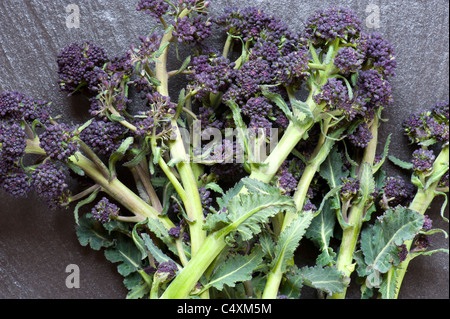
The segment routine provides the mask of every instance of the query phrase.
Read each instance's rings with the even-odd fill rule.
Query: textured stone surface
[[[34,97],[52,101],[54,111],[75,122],[81,121],[84,101],[79,98],[68,98],[58,90],[55,58],[63,46],[75,41],[90,40],[105,47],[110,55],[119,55],[133,43],[137,43],[139,35],[147,34],[152,27],[152,19],[135,11],[137,1],[103,0],[55,1],[33,0],[1,0],[0,5],[0,90],[18,90]],[[115,266],[106,261],[101,253],[79,246],[74,230],[74,220],[70,211],[48,211],[45,205],[32,196],[26,200],[17,201],[0,192],[0,298],[123,298],[126,294],[121,277],[116,273]],[[392,82],[395,103],[384,115],[389,121],[383,124],[381,143],[392,132],[391,154],[406,159],[408,152],[400,126],[404,117],[413,112],[432,105],[439,100],[448,99],[449,83],[449,3],[445,0],[362,1],[350,0],[343,1],[295,0],[253,0],[245,3],[260,7],[281,17],[295,29],[300,28],[306,17],[325,4],[349,7],[355,10],[364,21],[369,14],[365,11],[369,4],[379,5],[380,21],[378,31],[393,44],[397,52],[398,67],[397,76]],[[436,254],[430,257],[418,257],[411,264],[399,297],[404,298],[449,298],[449,262],[447,254]],[[65,269],[68,264],[76,264],[80,267],[81,289],[67,289],[65,285],[66,276]],[[76,3],[81,9],[80,29],[70,29],[66,27],[66,6],[70,3]],[[441,221],[439,217],[440,201],[428,212],[435,221],[434,226],[448,230],[448,224]],[[211,7],[215,15],[225,6],[242,5],[243,1],[215,0]],[[433,248],[448,247],[448,241],[438,234],[433,241]],[[389,173],[402,175],[401,171],[389,166]],[[308,256],[312,252],[306,245],[300,249]],[[358,291],[352,290],[348,297],[358,298]],[[303,298],[315,298],[314,293],[305,292]],[[300,254],[299,263],[308,261]]]

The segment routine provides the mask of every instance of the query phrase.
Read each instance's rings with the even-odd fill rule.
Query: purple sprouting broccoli
[[[106,224],[119,215],[120,209],[118,206],[113,203],[110,202],[108,198],[104,197],[92,208],[91,212],[92,218],[99,222],[103,224]]]
[[[177,38],[179,42],[183,42],[189,44],[196,44],[200,43],[206,39],[211,35],[211,26],[212,24],[210,20],[205,20],[200,16],[194,17],[190,17],[186,16],[181,19],[179,19],[173,24],[174,28],[173,35]]]
[[[267,28],[274,20],[278,21],[277,19],[261,10],[254,7],[241,8],[233,7],[227,7],[224,14],[213,21],[224,28],[226,32],[236,37],[241,37],[244,42],[257,39],[263,30]]]
[[[405,133],[408,136],[410,143],[430,145],[437,142],[444,143],[448,143],[449,139],[449,102],[447,101],[438,104],[429,110],[412,114],[409,118],[404,121],[403,126]]]
[[[391,44],[378,33],[374,33],[366,37],[366,43],[367,47],[366,50],[366,54],[367,58],[373,67],[380,72],[384,76],[395,76],[395,70],[397,65],[395,56],[395,52]]]
[[[135,117],[135,124],[137,128],[135,135],[141,136],[152,135],[155,129],[156,135],[160,135],[161,137],[171,132],[170,120],[174,115],[176,111],[176,104],[172,103],[169,97],[164,96],[157,92],[151,94],[147,94],[147,104],[150,110],[146,111],[140,111]]]
[[[213,108],[207,107],[202,107],[199,107],[199,109],[197,117],[201,124],[201,129],[203,130],[207,130],[210,128],[216,129],[220,130],[224,128],[224,123],[218,119],[217,118]]]
[[[138,11],[143,11],[148,14],[156,18],[159,18],[168,13],[170,5],[164,0],[140,0],[136,9]]]
[[[9,163],[17,162],[25,155],[26,141],[27,137],[23,128],[18,124],[5,122],[7,123],[0,123],[0,159],[2,162],[5,161]]]
[[[71,93],[83,86],[87,85],[89,89],[93,89],[95,87],[97,80],[97,73],[96,68],[103,68],[104,64],[109,60],[104,49],[87,41],[82,43],[73,43],[65,47],[59,54],[57,59],[59,80],[60,89]]]
[[[314,101],[318,104],[324,104],[324,110],[329,111],[340,111],[348,117],[353,119],[357,113],[352,107],[352,103],[349,97],[349,93],[347,87],[344,82],[340,79],[336,78],[329,78],[326,84],[323,85],[320,92],[314,96]]]
[[[177,265],[172,261],[167,261],[169,262],[164,262],[159,264],[157,270],[154,275],[160,283],[161,282],[167,282],[173,279],[177,273],[178,269]]]
[[[109,156],[117,150],[121,143],[123,138],[126,133],[126,128],[119,123],[115,122],[108,122],[100,120],[94,120],[91,124],[82,130],[80,134],[80,139],[93,149],[92,150],[98,154],[103,155]]]
[[[19,198],[25,198],[28,194],[31,189],[30,176],[20,167],[13,163],[2,162],[0,165],[0,187],[9,194],[14,197]]]
[[[414,170],[416,174],[425,174],[429,172],[433,169],[433,165],[435,158],[434,152],[432,150],[428,150],[424,149],[420,148],[422,149],[415,150],[412,155],[412,159],[413,169]]]
[[[188,77],[190,90],[197,91],[196,98],[201,99],[211,93],[216,94],[220,91],[225,91],[231,83],[235,75],[235,71],[234,68],[235,64],[231,62],[226,58],[213,55],[200,55],[192,59],[189,69],[191,73]]]
[[[45,131],[39,136],[40,141],[40,145],[45,151],[50,158],[64,162],[68,161],[70,156],[74,155],[79,149],[79,132],[77,128],[71,127],[65,124],[54,124],[46,127]]]
[[[290,170],[290,166],[288,161],[285,161],[282,165],[282,167],[281,167],[276,175],[276,184],[283,194],[290,195],[294,193],[297,188],[298,182],[298,181],[294,176],[294,175]]]
[[[402,261],[406,260],[408,253],[408,247],[407,249],[406,245],[402,244],[403,245],[398,246],[399,250],[398,254],[399,260],[399,262],[404,262]]]
[[[335,57],[334,63],[336,67],[340,69],[340,73],[347,75],[351,73],[355,73],[361,69],[366,57],[363,51],[359,48],[348,47],[344,47],[339,49]]]
[[[362,148],[366,148],[371,140],[372,140],[373,136],[367,123],[364,122],[357,127],[354,132],[351,133],[348,137],[349,140],[351,144],[357,147]]]
[[[358,195],[360,188],[360,183],[358,179],[350,177],[346,178],[341,178],[342,186],[342,187],[340,191],[340,195],[341,199],[345,202],[353,198],[357,195]]]
[[[14,121],[23,119],[31,123],[35,120],[37,120],[42,123],[47,123],[49,119],[50,109],[50,103],[46,102],[42,100],[38,100],[28,97],[21,93],[16,91],[6,91],[1,93],[0,94],[0,119],[7,120],[14,120]]]
[[[340,39],[346,42],[353,43],[360,37],[362,21],[361,21],[352,10],[344,8],[334,7],[332,9],[320,10],[307,19],[305,23],[306,26],[305,31],[305,36],[312,41],[315,46],[320,46],[335,41],[336,39]]]
[[[388,209],[390,207],[394,207],[398,205],[406,206],[410,203],[414,196],[414,187],[412,184],[405,182],[404,178],[398,177],[389,177],[385,180],[382,192],[382,199],[380,204],[384,209]]]
[[[46,161],[37,167],[36,167],[32,173],[31,178],[31,184],[33,188],[40,197],[47,201],[50,208],[60,208],[66,205],[70,196],[70,191],[68,185],[65,181],[66,179],[66,175],[64,171],[56,166],[56,164],[50,161]]]

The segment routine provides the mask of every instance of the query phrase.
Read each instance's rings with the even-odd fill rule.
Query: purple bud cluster
[[[369,59],[374,68],[378,70],[384,76],[395,76],[395,70],[397,65],[395,56],[395,52],[391,44],[378,33],[374,33],[367,37],[366,46],[367,44],[366,55],[367,59]]]
[[[432,144],[435,142],[448,143],[449,139],[449,121],[448,117],[449,111],[449,106],[448,102],[439,103],[430,110],[425,111],[413,114],[407,119],[404,121],[403,126],[405,133],[409,137],[410,142],[419,144],[424,142]]]
[[[360,70],[365,60],[365,56],[363,52],[358,48],[348,47],[344,47],[339,49],[335,57],[334,63],[337,68],[339,68],[341,73],[347,75],[351,73],[354,73]]]
[[[12,163],[3,162],[0,165],[0,185],[2,189],[12,196],[18,198],[22,198],[26,197],[28,193],[31,189],[30,178],[29,176],[23,169]]]
[[[60,89],[64,91],[73,92],[81,86],[88,85],[88,89],[92,89],[96,82],[96,68],[103,68],[104,64],[109,60],[104,49],[87,41],[80,44],[78,43],[73,43],[65,47],[59,54],[57,58],[59,81]]]
[[[355,131],[351,133],[348,137],[350,143],[357,147],[362,148],[366,148],[371,140],[372,140],[373,136],[367,123],[364,122],[357,127]]]
[[[210,212],[209,208],[210,208],[213,202],[213,198],[210,190],[203,187],[199,189],[199,191],[201,202],[203,209],[204,216],[206,216]]]
[[[152,135],[155,128],[157,134],[159,134],[170,131],[171,127],[170,122],[171,118],[175,115],[177,105],[171,102],[169,97],[164,96],[157,92],[151,94],[147,94],[147,104],[150,110],[146,111],[140,111],[135,117],[135,126],[138,128],[135,134],[139,136]]]
[[[320,10],[307,19],[305,23],[306,27],[305,32],[307,38],[311,40],[314,45],[322,45],[326,43],[329,43],[337,39],[347,42],[352,42],[360,36],[362,22],[352,10],[344,8],[333,7],[325,10]]]
[[[352,118],[356,115],[356,111],[352,109],[351,105],[351,101],[349,97],[349,93],[347,87],[341,79],[335,78],[329,78],[326,84],[323,85],[320,92],[314,96],[315,103],[319,104],[325,103],[325,110],[335,111],[336,110],[340,110],[349,117]]]
[[[52,161],[46,161],[35,169],[32,174],[31,179],[33,188],[41,198],[47,201],[48,205],[52,208],[57,208],[61,207],[68,202],[68,200],[70,193],[68,186],[65,181],[66,177],[62,169],[59,169]]]
[[[276,175],[277,183],[276,181],[277,186],[281,191],[284,194],[289,195],[293,194],[296,190],[298,185],[298,181],[290,171],[289,168],[289,162],[285,161],[279,170]],[[306,210],[308,209],[303,209]]]
[[[217,94],[220,91],[224,91],[227,89],[235,75],[234,64],[224,57],[220,57],[205,55],[201,55],[197,57],[194,57],[189,68],[190,73],[188,77],[189,87],[193,90],[197,90],[196,98],[201,99],[209,93]]]
[[[99,222],[103,224],[107,223],[119,215],[120,208],[116,205],[112,203],[105,197],[103,197],[96,205],[91,211],[92,218]]]
[[[179,42],[183,42],[188,44],[199,43],[208,38],[211,34],[211,27],[212,23],[208,20],[203,20],[201,16],[193,17],[186,16],[181,19],[179,19],[172,25],[174,26],[173,35],[177,38]]]
[[[384,183],[383,190],[383,195],[384,199],[390,207],[394,207],[398,205],[407,205],[412,199],[414,195],[414,188],[412,184],[405,182],[403,178],[399,177],[387,177]]]
[[[340,196],[343,201],[347,201],[351,199],[359,193],[360,187],[360,183],[358,179],[353,178],[349,177],[350,178],[341,178],[342,186],[341,190],[340,191]]]
[[[219,130],[223,129],[224,126],[222,121],[218,120],[215,113],[213,108],[207,107],[205,107],[201,106],[203,107],[199,107],[199,109],[197,117],[201,124],[201,129],[203,130],[207,130],[210,128],[219,129]]]
[[[214,20],[215,23],[223,27],[226,32],[236,37],[241,37],[244,42],[258,38],[261,32],[270,25],[279,22],[277,19],[261,10],[254,7],[239,8],[235,7],[226,7],[223,15]]]
[[[433,165],[435,158],[434,152],[431,150],[427,150],[420,148],[422,149],[415,150],[412,155],[412,159],[413,169],[416,173],[426,173],[431,171],[433,167]]]
[[[26,135],[24,130],[19,124],[13,123],[0,123],[0,157],[1,161],[5,161],[9,163],[17,162],[25,155],[26,141]]]
[[[94,120],[91,124],[81,131],[80,135],[80,139],[93,149],[92,150],[98,154],[108,156],[115,152],[120,145],[123,137],[126,133],[125,127],[119,123],[115,122],[107,122],[99,120]]]
[[[178,269],[177,265],[172,261],[167,261],[169,262],[164,262],[159,264],[154,276],[161,282],[167,282],[173,279],[177,273]]]
[[[40,147],[44,149],[47,154],[51,159],[58,160],[63,162],[67,162],[69,157],[73,155],[78,151],[79,147],[79,142],[78,137],[79,133],[77,128],[71,127],[65,124],[54,124],[46,127],[45,131],[39,136],[40,142]]]
[[[48,122],[50,109],[49,107],[50,103],[40,100],[36,100],[26,96],[19,92],[3,91],[5,92],[0,93],[0,119],[11,120],[19,120],[24,119],[32,123],[34,120],[38,120],[42,123]]]
[[[148,14],[156,18],[160,18],[161,17],[168,12],[169,8],[169,4],[164,0],[140,0],[137,7],[136,11],[144,11]]]

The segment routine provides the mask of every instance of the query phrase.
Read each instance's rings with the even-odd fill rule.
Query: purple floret
[[[341,178],[342,183],[342,187],[340,191],[340,196],[343,201],[347,201],[355,196],[359,193],[360,187],[360,183],[358,179],[353,178],[349,177],[350,178]]]
[[[208,38],[211,34],[211,25],[212,23],[208,20],[203,20],[200,16],[192,18],[187,16],[178,20],[173,24],[174,28],[173,35],[177,38],[179,42],[183,42],[188,44],[195,43],[199,43]]]
[[[115,152],[122,142],[122,138],[126,131],[125,127],[119,123],[115,122],[109,122],[94,120],[91,124],[84,129],[80,134],[80,139],[93,149],[92,150],[98,154],[108,156]]]
[[[36,100],[26,96],[20,92],[14,91],[7,91],[0,93],[0,119],[15,120],[19,120],[24,119],[32,123],[34,120],[38,120],[42,123],[46,123],[49,118],[50,107],[50,103],[40,100]]]
[[[340,110],[351,119],[355,116],[355,111],[351,107],[351,100],[349,99],[349,95],[347,87],[344,82],[340,79],[336,78],[329,78],[326,84],[323,85],[320,92],[314,96],[315,103],[320,104],[325,103],[325,110],[335,111]]]
[[[24,130],[19,124],[13,123],[4,123],[0,125],[0,161],[6,161],[11,163],[17,161],[25,155],[26,141],[27,137]]]
[[[378,70],[385,76],[395,76],[395,70],[397,65],[395,56],[395,52],[391,44],[386,40],[378,33],[374,33],[367,37],[367,48],[366,53],[367,57],[371,62],[374,68]]]
[[[449,139],[449,131],[448,108],[448,102],[444,102],[438,104],[429,110],[416,113],[411,115],[404,121],[403,126],[405,133],[409,137],[410,142],[419,144],[424,143],[433,144],[437,142],[448,143]]]
[[[47,161],[39,166],[33,171],[31,178],[33,188],[41,198],[47,201],[50,208],[59,208],[66,204],[70,195],[70,192],[68,186],[65,181],[66,177],[65,173],[60,169],[51,161]]]
[[[156,272],[154,276],[158,278],[161,282],[167,282],[173,279],[175,276],[178,269],[177,265],[172,261],[167,261],[169,262],[164,262],[159,264]]]
[[[234,63],[223,57],[218,57],[206,55],[201,55],[192,59],[189,69],[192,73],[188,75],[189,85],[192,90],[197,90],[196,98],[201,99],[210,93],[216,94],[220,91],[225,91],[228,87],[235,76]]]
[[[22,198],[26,197],[31,188],[30,179],[29,175],[21,168],[14,164],[10,163],[9,165],[4,163],[1,165],[5,168],[1,169],[0,167],[0,185],[2,189],[12,196],[18,198]]]
[[[367,123],[364,122],[357,127],[355,131],[348,136],[350,143],[357,147],[362,148],[366,148],[371,140],[372,140],[373,136]]]
[[[334,62],[335,66],[339,68],[341,73],[347,75],[351,73],[354,73],[361,69],[362,65],[365,61],[365,57],[364,53],[360,50],[352,47],[344,47],[339,49],[335,57]]]
[[[64,91],[73,92],[81,86],[86,85],[91,89],[96,85],[96,68],[102,68],[108,60],[108,58],[104,49],[87,41],[80,44],[76,43],[71,44],[64,48],[59,54],[57,59],[60,89]]]
[[[386,203],[382,203],[382,206],[385,207],[387,206],[394,207],[398,205],[407,205],[413,199],[414,195],[414,188],[412,184],[405,182],[403,178],[399,177],[388,177],[385,181],[383,189],[383,200]]]
[[[333,41],[338,38],[347,42],[351,42],[359,37],[361,32],[361,21],[357,16],[355,12],[349,9],[332,7],[334,8],[324,10],[320,10],[307,19],[305,33],[308,38],[312,41],[314,45],[321,45]]]
[[[140,0],[137,7],[136,11],[144,11],[148,14],[156,18],[160,18],[161,17],[168,12],[169,8],[169,4],[164,0]]]
[[[277,174],[277,186],[281,191],[283,193],[289,195],[293,193],[297,189],[298,183],[298,182],[294,176],[289,170],[289,164],[286,160],[281,167]]]
[[[119,215],[120,208],[116,205],[112,203],[108,200],[109,199],[105,197],[100,200],[92,210],[91,213],[92,217],[99,222],[103,224],[107,223]]]
[[[416,173],[426,173],[432,170],[435,157],[434,152],[431,150],[419,149],[414,151],[412,155],[413,159],[412,160],[413,168]]]
[[[73,155],[78,151],[79,147],[78,134],[79,136],[78,130],[65,124],[57,124],[46,127],[46,130],[39,136],[40,140],[40,147],[42,147],[50,158],[64,162],[67,162],[69,157]]]

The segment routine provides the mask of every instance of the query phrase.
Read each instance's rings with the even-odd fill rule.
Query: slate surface
[[[137,1],[105,0],[66,0],[62,1],[32,0],[1,0],[0,5],[0,90],[18,90],[36,98],[52,101],[55,114],[59,113],[75,122],[82,121],[82,101],[78,98],[69,98],[58,90],[55,60],[59,49],[74,41],[90,40],[106,48],[110,56],[119,55],[133,43],[137,43],[138,36],[147,34],[152,27],[151,18],[135,11]],[[106,261],[101,253],[79,246],[74,230],[74,220],[70,211],[50,211],[33,194],[26,200],[16,201],[0,191],[0,298],[122,298],[126,295],[121,276],[116,273],[115,266]],[[353,8],[364,21],[372,12],[365,12],[369,4],[377,5],[380,11],[379,28],[371,30],[382,33],[396,48],[398,65],[397,77],[392,81],[395,104],[384,114],[388,121],[381,132],[381,141],[385,140],[387,133],[392,133],[391,154],[406,159],[408,152],[400,125],[406,115],[430,106],[436,102],[448,98],[449,84],[449,2],[445,0],[359,1],[280,0],[275,2],[266,0],[251,0],[245,4],[258,6],[281,17],[295,29],[300,28],[306,17],[321,7],[335,5]],[[399,298],[449,298],[449,260],[446,254],[436,254],[430,257],[420,257],[412,261]],[[68,274],[65,270],[68,264],[76,264],[80,267],[81,289],[68,289],[64,283]],[[66,6],[73,3],[79,6],[81,15],[80,28],[66,28]],[[216,15],[226,6],[240,6],[244,2],[233,0],[215,0],[210,7]],[[448,231],[448,225],[439,218],[440,200],[428,212],[435,221],[434,226]],[[433,248],[448,247],[448,241],[438,234],[433,241]],[[305,245],[299,249],[307,256],[298,258],[298,263],[307,263],[311,248]],[[390,166],[389,173],[400,175],[404,173]],[[306,291],[302,298],[316,298],[312,292]],[[352,289],[348,297],[358,298],[358,291]]]

